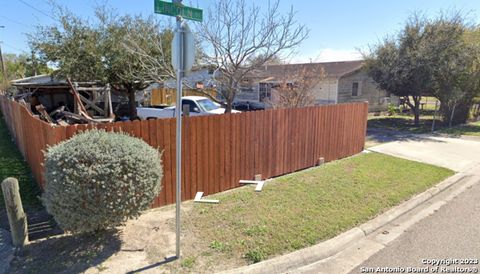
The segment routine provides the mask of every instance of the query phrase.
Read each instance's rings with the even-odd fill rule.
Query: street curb
[[[357,241],[364,238],[381,227],[393,221],[400,216],[406,213],[440,193],[461,181],[469,179],[474,176],[463,173],[457,173],[425,191],[398,205],[367,222],[361,225],[351,229],[333,238],[320,243],[316,245],[299,250],[264,261],[254,264],[234,269],[221,272],[225,274],[256,273],[284,273],[297,268],[314,263],[332,256],[343,250],[348,246]]]
[[[231,270],[228,270],[220,273],[280,273],[296,267],[313,263],[321,259],[329,257],[339,252],[352,242],[357,241],[366,236],[363,231],[357,227],[356,227],[333,238],[316,245],[299,250],[261,262]]]

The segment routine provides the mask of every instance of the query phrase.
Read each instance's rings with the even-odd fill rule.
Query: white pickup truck
[[[196,116],[218,114],[222,114],[226,111],[220,105],[205,97],[197,96],[183,96],[182,99],[182,106],[188,105],[190,112],[190,116]],[[143,107],[137,107],[137,116],[142,120],[162,118],[171,118],[175,117],[175,113],[176,107],[172,106],[163,109]],[[232,113],[236,113],[240,111],[232,110]]]

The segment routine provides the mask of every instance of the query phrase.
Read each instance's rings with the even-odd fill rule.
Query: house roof
[[[65,85],[67,84],[65,80],[63,79],[56,78],[49,75],[37,75],[39,76],[34,76],[21,79],[19,79],[11,81],[12,84],[17,86],[36,85]]]
[[[324,71],[326,77],[332,77],[339,78],[347,74],[355,71],[359,69],[363,66],[363,60],[358,60],[356,61],[328,62],[316,63],[291,64],[273,65],[264,66],[264,70],[258,74],[259,77],[271,80],[276,77],[282,77],[296,72],[301,69],[310,68],[320,71]]]

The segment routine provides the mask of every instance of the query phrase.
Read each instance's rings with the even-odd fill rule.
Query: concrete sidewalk
[[[457,172],[462,172],[474,166],[480,166],[480,143],[476,141],[459,138],[452,138],[424,135],[419,135],[415,138],[407,139],[388,143],[369,148],[369,150],[407,159],[431,164],[451,169]]]

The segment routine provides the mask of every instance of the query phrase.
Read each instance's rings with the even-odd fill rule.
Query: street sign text
[[[186,6],[180,4],[158,0],[155,0],[154,5],[154,12],[157,13],[172,16],[180,16],[184,18],[184,19],[188,19],[201,22],[203,19],[203,10]]]

